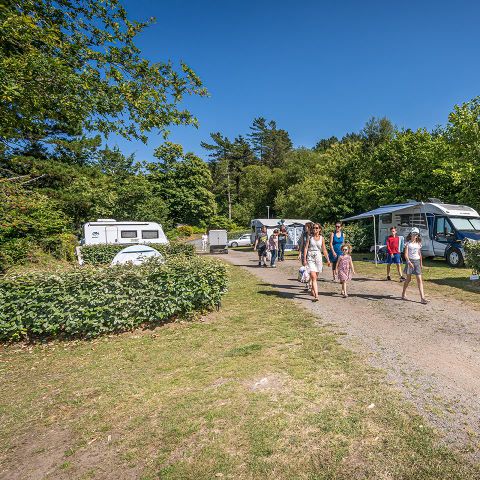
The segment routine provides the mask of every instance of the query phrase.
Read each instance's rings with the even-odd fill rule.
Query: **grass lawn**
[[[480,479],[480,469],[446,448],[424,422],[384,381],[383,374],[366,366],[362,360],[344,348],[328,330],[314,326],[314,318],[288,300],[258,293],[268,288],[242,269],[231,267],[231,286],[220,311],[190,322],[95,340],[32,346],[10,346],[1,348],[0,397],[0,478],[97,479],[209,479],[220,478],[245,479]]]

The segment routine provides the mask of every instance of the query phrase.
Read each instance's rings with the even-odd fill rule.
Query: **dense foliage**
[[[475,272],[480,273],[480,242],[472,242],[467,241],[465,244],[465,248],[466,256],[465,260],[468,267],[472,268]]]
[[[126,245],[89,245],[81,247],[81,253],[85,264],[90,265],[101,265],[110,264],[116,254],[126,247]],[[168,244],[152,244],[151,246],[161,253],[166,259],[172,256],[181,255],[188,257],[193,257],[195,253],[195,248],[193,244],[172,242]]]
[[[465,204],[480,210],[479,184],[480,174],[480,97],[455,107],[444,127],[437,127],[435,131],[398,129],[386,118],[371,118],[360,132],[347,134],[341,139],[334,137],[319,140],[313,149],[303,148],[292,149],[286,131],[268,127],[269,123],[262,119],[256,119],[252,125],[248,143],[241,135],[232,141],[217,132],[211,135],[212,143],[203,144],[212,159],[210,163],[219,213],[225,215],[231,214],[233,221],[245,225],[251,218],[266,217],[268,204],[271,216],[282,218],[307,218],[322,222],[332,222],[350,215],[385,204],[403,202],[409,199],[425,201],[433,197],[448,203]]]
[[[226,289],[226,267],[222,263],[197,257],[189,258],[180,256],[171,259],[163,265],[151,260],[138,267],[126,266],[107,268],[79,268],[59,274],[35,274],[5,277],[0,282],[0,341],[62,337],[94,337],[102,334],[126,331],[142,326],[153,326],[190,313],[213,308],[219,304]]]

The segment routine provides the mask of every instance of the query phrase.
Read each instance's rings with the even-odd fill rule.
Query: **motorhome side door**
[[[118,234],[117,227],[115,226],[106,226],[105,229],[105,234],[106,244],[113,244],[118,242]]]
[[[433,240],[434,254],[437,256],[444,256],[446,249],[451,242],[454,237],[454,231],[452,226],[448,218],[444,216],[436,216],[435,218],[433,235],[432,242]]]

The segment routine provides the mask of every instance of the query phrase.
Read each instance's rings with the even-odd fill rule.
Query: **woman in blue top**
[[[345,242],[345,238],[344,235],[341,222],[335,222],[335,231],[331,233],[330,238],[330,250],[329,255],[332,266],[333,281],[337,280],[336,279],[336,267],[338,258],[342,253],[342,246]]]

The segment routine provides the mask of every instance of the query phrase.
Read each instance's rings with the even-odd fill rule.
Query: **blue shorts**
[[[387,262],[389,265],[394,264],[401,264],[402,262],[400,253],[390,254],[387,253]]]

